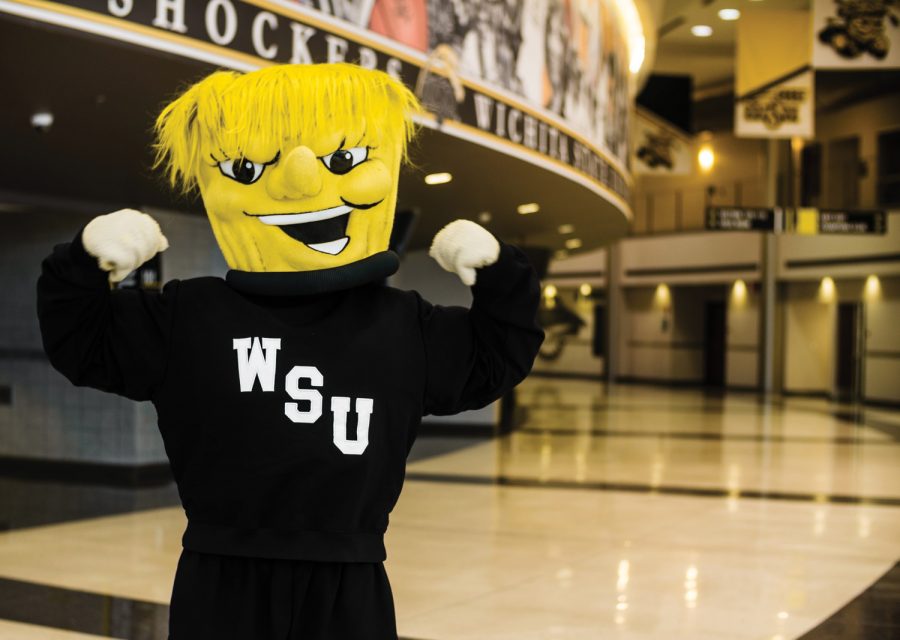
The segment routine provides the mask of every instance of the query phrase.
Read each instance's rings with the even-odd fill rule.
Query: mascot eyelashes
[[[400,170],[412,132],[416,100],[404,86],[382,72],[342,65],[280,65],[245,74],[218,71],[193,86],[163,110],[156,123],[158,158],[176,188],[199,190],[216,239],[230,268],[225,279],[205,277],[167,283],[161,292],[110,288],[169,244],[155,221],[137,210],[122,210],[92,219],[70,243],[59,245],[45,261],[38,285],[38,312],[45,349],[53,365],[74,383],[154,403],[163,440],[188,521],[172,594],[169,637],[173,640],[223,639],[384,640],[397,638],[393,601],[384,567],[387,518],[401,492],[407,456],[423,414],[450,414],[487,405],[515,386],[529,371],[543,336],[535,321],[540,285],[522,253],[470,221],[456,220],[435,235],[430,255],[473,289],[472,309],[433,306],[416,294],[383,285],[400,263],[389,247]]]

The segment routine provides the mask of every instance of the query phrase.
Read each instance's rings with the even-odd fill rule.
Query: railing
[[[708,206],[771,206],[764,178],[758,177],[741,180],[701,180],[696,176],[685,176],[683,180],[646,178],[638,183],[633,202],[634,220],[631,229],[631,235],[641,235],[703,230],[705,226],[705,211]],[[878,176],[874,155],[867,155],[850,160],[830,156],[824,166],[819,163],[819,175],[803,177],[799,170],[782,172],[776,176],[775,201],[782,206],[807,206],[831,208],[859,208],[888,206],[892,203],[879,203],[879,198],[889,191],[890,176]]]
[[[662,188],[647,188],[637,190],[633,207],[634,219],[631,230],[632,235],[638,235],[702,230],[705,226],[705,211],[707,206],[725,205],[750,206],[766,206],[766,190],[764,180],[745,180],[724,182],[711,181],[705,185],[696,185]]]

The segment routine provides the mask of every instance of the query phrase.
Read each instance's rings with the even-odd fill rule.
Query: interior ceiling
[[[666,0],[660,22],[658,47],[653,69],[654,73],[692,76],[693,82],[694,104],[693,109],[694,131],[733,131],[735,56],[737,21],[721,21],[717,12],[724,8],[738,8],[743,15],[756,11],[773,10],[810,10],[811,0]],[[864,73],[853,70],[818,70],[815,75],[815,89],[816,111],[820,113],[895,90],[900,84],[900,70],[871,70]],[[714,31],[710,37],[699,38],[691,34],[690,27],[699,24],[710,25]]]
[[[720,10],[726,8],[736,8],[744,14],[756,11],[773,10],[809,10],[811,0],[667,0],[659,28],[657,50],[653,72],[667,74],[687,74],[693,77],[695,93],[699,99],[711,93],[731,90],[733,86],[737,22],[721,20],[717,15]],[[712,36],[703,38],[694,36],[689,29],[698,24],[709,25],[713,30]]]
[[[12,202],[31,202],[101,213],[117,208],[153,206],[203,215],[200,199],[173,196],[159,173],[152,170],[151,127],[158,110],[178,89],[210,72],[214,68],[203,63],[43,25],[6,18],[0,20],[0,56],[22,63],[4,65],[1,76],[6,95],[0,104],[5,152],[0,159],[0,211]],[[628,225],[624,216],[595,193],[556,174],[505,154],[430,130],[423,130],[412,151],[413,169],[405,169],[401,177],[398,208],[420,211],[410,248],[425,248],[439,227],[460,216],[476,220],[481,212],[491,212],[491,221],[485,225],[500,236],[530,246],[561,250],[567,238],[578,237],[583,243],[582,251],[606,244],[625,234]],[[47,133],[36,132],[30,125],[30,115],[43,108],[52,112],[56,121]],[[448,185],[426,186],[422,178],[426,173],[448,171],[455,177]],[[516,213],[517,204],[537,201],[542,210],[526,217]],[[564,236],[557,232],[560,224],[574,224],[576,233]]]

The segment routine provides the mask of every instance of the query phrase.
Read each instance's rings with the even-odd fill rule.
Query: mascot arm
[[[169,283],[162,292],[111,289],[109,281],[119,279],[167,246],[155,221],[146,214],[126,210],[93,219],[70,243],[57,246],[49,257],[44,260],[37,288],[38,317],[45,350],[53,366],[75,384],[112,392],[137,400],[149,400],[163,378],[177,287],[177,282]],[[138,221],[136,226],[128,226],[128,219]]]
[[[424,408],[426,414],[445,415],[485,406],[510,390],[529,373],[543,338],[543,333],[536,320],[540,299],[540,283],[533,268],[519,249],[499,242],[488,232],[474,223],[466,222],[465,227],[476,228],[475,241],[456,251],[444,252],[440,247],[442,234],[460,226],[453,222],[435,237],[432,254],[444,268],[458,272],[465,282],[471,274],[473,300],[471,308],[433,306],[423,300],[420,304],[420,316],[427,363],[427,375]],[[458,240],[458,230],[449,236]]]

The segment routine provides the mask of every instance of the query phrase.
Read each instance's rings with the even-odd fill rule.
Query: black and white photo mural
[[[607,152],[623,164],[627,162],[630,94],[629,50],[618,2],[610,0],[303,0],[301,4],[352,22],[359,26],[426,53],[448,45],[456,54],[457,72],[465,78],[476,79],[524,99],[530,104],[553,113],[599,148]]]

